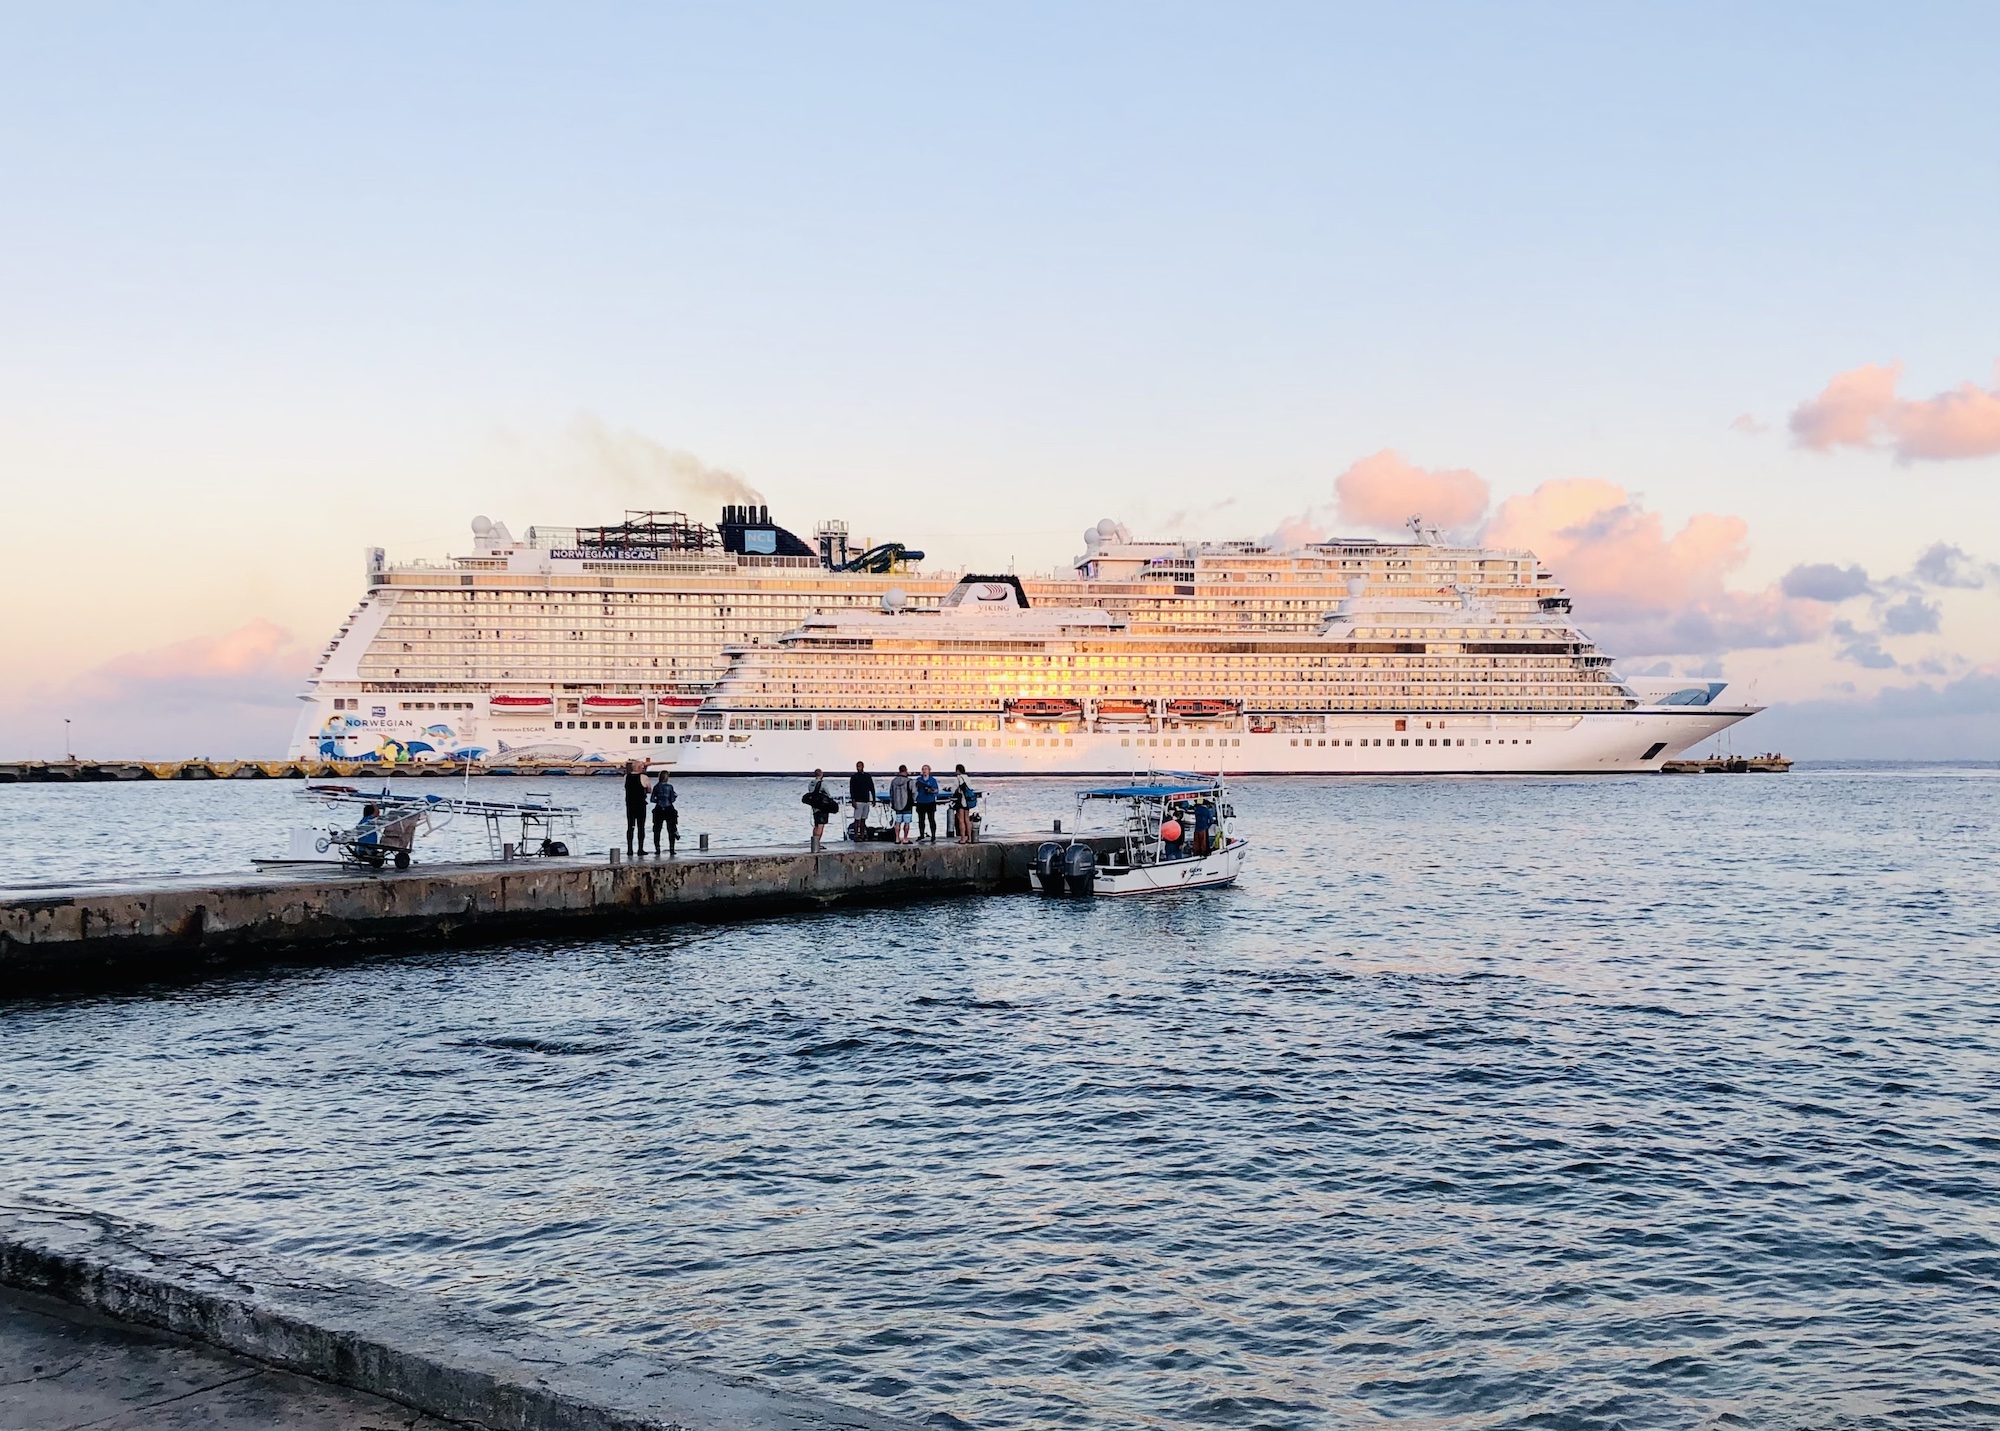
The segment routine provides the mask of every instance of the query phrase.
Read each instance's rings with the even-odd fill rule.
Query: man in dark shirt
[[[648,804],[648,789],[643,773],[643,762],[633,761],[627,764],[624,786],[627,855],[635,854],[633,842],[637,841],[637,853],[644,854],[646,834],[645,826]]]
[[[865,770],[865,762],[857,760],[854,773],[850,778],[850,799],[854,812],[854,831],[856,839],[865,839],[867,824],[875,798],[875,789],[872,777]]]

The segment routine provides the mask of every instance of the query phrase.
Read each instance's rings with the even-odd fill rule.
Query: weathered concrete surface
[[[908,1423],[754,1383],[554,1338],[517,1325],[456,1311],[430,1297],[366,1280],[313,1273],[210,1240],[135,1225],[55,1204],[18,1199],[0,1209],[0,1282],[127,1322],[167,1331],[269,1366],[378,1396],[433,1416],[509,1431],[805,1431],[811,1427],[909,1431]]]
[[[458,1425],[369,1394],[280,1371],[177,1335],[126,1323],[38,1294],[0,1287],[0,1427],[10,1431],[122,1431],[168,1427],[196,1431],[453,1431]]]
[[[394,944],[475,942],[536,932],[584,930],[644,923],[751,917],[831,905],[1026,889],[1034,849],[1047,835],[993,838],[974,845],[830,847],[817,856],[801,849],[730,852],[615,865],[578,859],[446,865],[370,874],[332,870],[0,889],[0,996],[63,986],[168,977],[262,959],[310,957]]]

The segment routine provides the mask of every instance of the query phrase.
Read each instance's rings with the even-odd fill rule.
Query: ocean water
[[[1784,777],[1243,782],[1236,797],[1254,857],[1238,889],[1076,905],[1026,895],[373,959],[121,994],[0,1004],[0,1190],[37,1192],[364,1273],[541,1323],[954,1427],[1917,1427],[2000,1424],[2000,771],[1920,767],[1802,769]],[[296,810],[282,785],[0,788],[0,820],[45,879],[96,869],[223,868],[279,843]],[[731,841],[799,834],[795,782],[685,781],[686,825]],[[1066,809],[1062,785],[996,786],[996,824],[1025,827]],[[592,804],[596,844],[617,836],[616,786],[577,781]]]

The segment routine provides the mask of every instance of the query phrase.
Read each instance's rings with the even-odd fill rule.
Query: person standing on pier
[[[972,810],[976,796],[971,787],[963,763],[956,765],[950,799],[956,842],[960,844],[973,844]]]
[[[824,832],[831,813],[838,808],[838,802],[825,790],[823,769],[815,768],[811,782],[801,801],[808,804],[812,813],[812,830],[810,851],[814,853],[822,852]]]
[[[940,791],[940,786],[929,765],[923,764],[919,775],[913,783],[917,824],[916,840],[923,843],[927,831],[929,842],[937,843],[936,812]]]
[[[914,802],[913,782],[906,764],[898,766],[897,773],[890,782],[888,797],[892,820],[894,844],[910,843]]]
[[[654,780],[650,793],[652,810],[653,852],[656,859],[661,852],[660,837],[663,825],[667,836],[667,855],[669,859],[676,858],[678,827],[677,794],[672,784],[669,771],[662,771]]]
[[[637,843],[637,854],[644,855],[646,839],[645,823],[648,803],[648,787],[643,773],[644,762],[635,760],[627,763],[624,787],[627,855],[633,855],[635,838]]]
[[[857,760],[854,773],[850,778],[850,799],[854,813],[853,837],[858,841],[867,839],[867,825],[875,798],[873,779],[866,771],[864,761]]]

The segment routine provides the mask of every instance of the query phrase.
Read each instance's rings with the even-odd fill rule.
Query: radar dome
[[[476,537],[485,537],[491,534],[493,526],[492,520],[482,514],[474,517],[471,523],[471,530]]]
[[[907,594],[902,587],[892,587],[883,593],[881,601],[884,612],[893,613],[899,612],[905,608],[908,601]]]
[[[1119,531],[1119,524],[1114,520],[1108,517],[1097,522],[1096,530],[1101,539],[1110,540],[1116,537]]]

